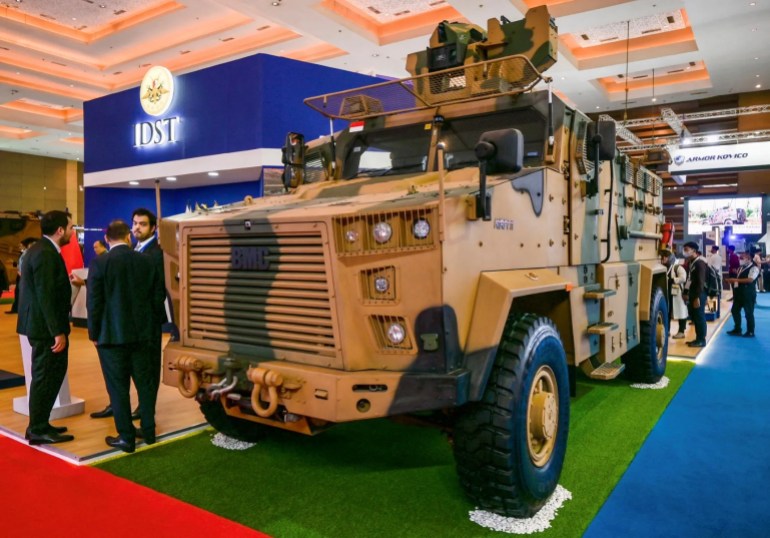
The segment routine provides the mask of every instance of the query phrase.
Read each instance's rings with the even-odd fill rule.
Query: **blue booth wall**
[[[85,190],[84,202],[86,210],[86,230],[84,234],[84,252],[86,266],[94,255],[92,245],[96,240],[104,238],[104,230],[111,221],[117,219],[125,220],[130,226],[133,211],[138,208],[146,208],[156,213],[155,189],[139,189],[100,187],[93,187]],[[193,209],[196,203],[211,206],[216,202],[221,205],[241,201],[249,194],[255,198],[261,195],[262,182],[258,180],[254,181],[180,189],[161,190],[161,216],[166,217],[186,212],[188,204]]]
[[[156,146],[134,147],[134,127],[136,123],[156,121],[141,109],[138,86],[84,103],[85,156],[84,169],[87,174],[137,166],[265,148],[281,148],[289,131],[302,132],[308,141],[330,132],[329,120],[303,103],[305,98],[381,82],[378,78],[265,54],[259,54],[174,77],[175,95],[171,107],[161,118],[180,117],[178,141]],[[90,186],[85,188],[85,227],[90,230],[103,230],[112,219],[121,218],[130,223],[132,211],[140,206],[156,211],[155,189]],[[214,178],[210,186],[161,190],[161,211],[164,217],[184,212],[188,203],[225,204],[241,200],[247,195],[262,196],[261,177],[249,182],[217,185]],[[84,236],[86,263],[93,256],[92,243],[104,236],[102,231],[87,231]],[[344,128],[348,122],[334,121],[334,131]]]
[[[262,54],[252,56],[174,77],[175,95],[168,111],[158,118],[147,115],[141,107],[138,88],[133,88],[84,103],[85,157],[85,173],[263,148],[281,148],[288,131],[300,131],[309,140],[330,132],[328,119],[304,104],[303,100],[308,97],[376,83],[382,79],[318,65]],[[135,124],[173,117],[179,117],[178,141],[154,146],[134,147]],[[335,130],[343,128],[345,123],[336,121]]]

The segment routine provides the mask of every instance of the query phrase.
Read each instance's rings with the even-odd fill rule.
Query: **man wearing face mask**
[[[754,315],[754,307],[756,303],[756,291],[755,282],[759,274],[759,269],[753,262],[749,252],[740,252],[740,265],[736,277],[727,279],[733,284],[734,291],[733,298],[733,306],[731,311],[734,323],[734,328],[726,333],[735,336],[754,337],[755,324]],[[742,334],[741,325],[741,312],[742,308],[745,312],[746,322],[746,332]]]
[[[695,328],[696,335],[695,339],[686,343],[690,347],[704,347],[706,343],[706,321],[705,316],[707,261],[699,255],[698,246],[696,242],[687,242],[683,248],[684,257],[689,260],[689,277],[686,285],[687,293],[687,303],[689,315]]]

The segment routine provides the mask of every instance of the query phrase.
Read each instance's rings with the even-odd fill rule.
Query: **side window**
[[[306,183],[313,183],[327,180],[328,179],[326,167],[324,160],[320,152],[316,153],[307,154],[305,168],[305,177],[304,179]]]

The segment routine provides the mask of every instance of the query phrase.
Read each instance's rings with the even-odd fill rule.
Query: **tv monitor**
[[[743,197],[733,196],[731,197],[697,198],[689,198],[684,206],[685,212],[685,235],[697,235],[711,230],[713,226],[732,226],[732,233],[736,235],[759,235],[764,233],[762,214],[762,196]]]

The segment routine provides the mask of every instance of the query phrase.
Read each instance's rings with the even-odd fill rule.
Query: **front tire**
[[[227,436],[241,441],[253,443],[258,441],[264,438],[266,427],[250,421],[236,418],[228,415],[219,400],[200,402],[200,409],[209,424],[216,430]]]
[[[652,292],[650,308],[650,320],[640,322],[640,341],[638,345],[623,355],[622,361],[626,366],[626,372],[629,378],[633,381],[645,383],[655,383],[661,379],[665,372],[667,361],[668,335],[668,306],[663,290],[656,286]]]
[[[461,410],[454,429],[454,452],[461,485],[468,495],[480,508],[510,517],[531,517],[544,505],[557,486],[565,457],[569,423],[569,386],[565,352],[557,330],[551,320],[531,314],[511,316],[506,324],[491,374],[481,401],[469,404]]]

